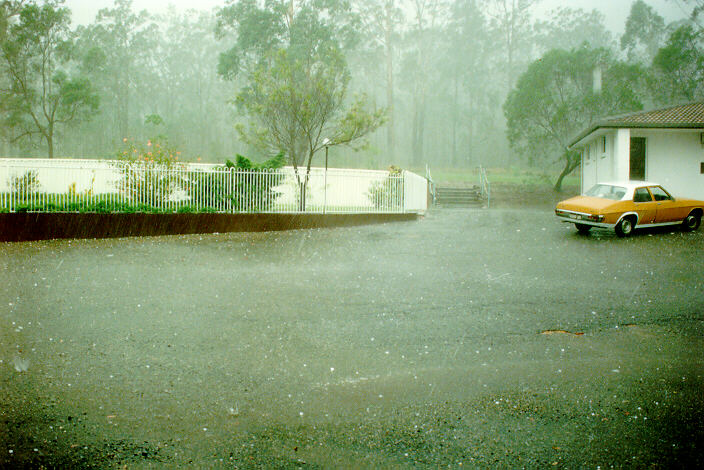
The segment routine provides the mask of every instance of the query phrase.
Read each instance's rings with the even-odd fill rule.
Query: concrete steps
[[[469,207],[480,207],[484,205],[485,201],[481,191],[480,187],[475,185],[470,187],[461,187],[439,186],[436,189],[436,196],[435,203],[440,206]]]

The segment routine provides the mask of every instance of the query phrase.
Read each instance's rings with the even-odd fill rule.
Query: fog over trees
[[[283,151],[290,163],[321,165],[328,144],[332,166],[382,168],[393,165],[420,170],[425,166],[447,168],[529,166],[545,171],[555,179],[574,170],[576,162],[565,146],[570,137],[597,117],[704,98],[704,0],[677,0],[692,17],[669,24],[644,0],[636,0],[624,15],[622,36],[609,32],[601,12],[562,6],[537,19],[534,12],[540,0],[235,0],[226,1],[213,11],[174,10],[160,16],[137,9],[131,0],[116,0],[86,25],[70,27],[70,10],[59,0],[7,0],[0,3],[0,156],[111,158],[125,139],[146,140],[160,135],[188,161],[221,162],[239,153],[261,162]],[[595,89],[593,81],[597,67],[603,78],[601,90]]]

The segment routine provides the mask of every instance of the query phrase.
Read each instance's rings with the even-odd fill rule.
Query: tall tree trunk
[[[451,153],[450,160],[451,166],[455,166],[458,162],[457,147],[457,140],[458,116],[458,83],[459,81],[457,68],[454,75],[454,84],[452,110],[451,139]]]
[[[130,137],[129,130],[129,64],[128,60],[123,60],[123,67],[121,67],[120,75],[118,79],[118,90],[119,90],[117,98],[118,102],[118,116],[119,136],[120,140],[126,137]]]
[[[390,16],[391,12],[387,10],[387,18],[385,30],[386,58],[386,97],[388,113],[387,134],[387,151],[390,158],[391,162],[395,161],[396,152],[395,145],[394,99],[394,88],[393,65],[392,24]]]
[[[467,156],[467,162],[471,168],[474,162],[474,113],[474,95],[470,91],[469,98],[469,110],[467,127],[468,131]]]
[[[555,184],[553,188],[555,192],[562,192],[562,185],[564,178],[568,175],[580,164],[581,160],[576,152],[571,152],[567,150],[564,152],[565,165]]]
[[[415,100],[413,125],[412,146],[412,150],[413,156],[412,161],[413,165],[417,167],[423,164],[423,153],[425,126],[425,94],[423,90],[417,90]]]
[[[50,122],[47,129],[45,136],[47,143],[47,155],[49,159],[53,159],[54,155],[54,140],[53,123]]]

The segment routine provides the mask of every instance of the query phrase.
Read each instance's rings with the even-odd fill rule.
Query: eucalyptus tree
[[[4,109],[3,122],[5,129],[11,132],[13,141],[45,142],[48,158],[53,158],[56,138],[60,128],[90,118],[98,108],[98,97],[93,91],[90,81],[76,72],[76,68],[73,62],[75,49],[70,36],[70,11],[58,1],[50,0],[41,5],[30,3],[21,8],[17,22],[9,25],[0,44],[1,64],[6,80],[0,90],[0,101]]]
[[[19,14],[26,0],[7,0],[0,2],[0,42],[4,41],[6,37],[7,31],[12,21],[14,21]],[[4,150],[0,153],[6,154],[7,141],[4,139],[8,137],[7,130],[4,126],[0,128],[0,144]],[[4,89],[9,88],[9,78],[4,72],[3,68],[0,66],[0,89]],[[0,101],[0,119],[4,120],[6,116],[4,103]]]
[[[532,56],[533,32],[531,10],[541,0],[485,0],[487,14],[491,19],[491,26],[499,33],[501,46],[499,50],[502,52],[505,73],[506,87],[507,92],[512,89],[520,70],[524,69],[525,65],[530,62]]]
[[[476,0],[455,0],[450,11],[450,21],[447,27],[448,44],[443,59],[449,67],[448,76],[451,80],[451,98],[449,106],[451,110],[451,163],[470,166],[479,162],[478,150],[481,144],[493,140],[491,125],[494,121],[499,102],[498,95],[504,91],[492,79],[492,60],[494,43],[489,33],[487,19],[482,11],[480,2]],[[466,142],[460,146],[460,135],[466,135]]]
[[[691,20],[696,26],[700,30],[704,29],[704,0],[682,0],[685,4],[692,5],[692,10],[690,18]]]
[[[625,24],[625,29],[623,34],[620,39],[620,45],[622,50],[626,52],[627,57],[630,62],[639,63],[649,65],[666,38],[666,25],[664,19],[650,6],[642,0],[637,0],[632,4],[630,12]]]
[[[104,105],[102,114],[103,124],[109,141],[114,143],[132,135],[133,122],[142,123],[142,117],[139,111],[144,103],[144,96],[140,96],[139,88],[154,81],[153,58],[158,36],[158,27],[146,11],[135,13],[132,9],[132,0],[114,0],[113,8],[106,8],[99,10],[94,23],[79,29],[78,34],[84,61],[84,68],[101,87],[100,91]]]
[[[532,163],[549,167],[553,161],[562,163],[562,169],[553,188],[557,191],[561,189],[563,178],[574,170],[579,164],[579,156],[569,149],[569,139],[581,129],[600,117],[642,109],[643,105],[637,92],[638,82],[644,74],[639,66],[624,64],[613,58],[612,52],[603,48],[594,49],[583,46],[574,50],[553,49],[531,64],[525,73],[521,75],[514,90],[510,93],[504,105],[504,110],[507,120],[509,142],[516,153]],[[605,69],[605,82],[601,91],[593,87],[593,69],[598,65]]]
[[[383,111],[368,112],[365,97],[359,97],[348,103],[347,94],[350,77],[343,52],[352,46],[356,40],[355,20],[349,14],[349,2],[329,0],[287,1],[273,0],[261,5],[255,0],[231,1],[218,12],[217,34],[224,38],[229,34],[234,45],[220,56],[218,71],[224,78],[231,80],[241,77],[247,84],[237,92],[236,101],[239,109],[251,118],[249,126],[239,126],[241,136],[245,141],[269,155],[284,152],[293,166],[302,188],[306,187],[314,154],[323,148],[338,145],[352,145],[380,126],[384,117]],[[304,178],[298,173],[301,166],[306,168]],[[301,203],[306,204],[302,193]]]
[[[605,15],[596,9],[589,11],[562,6],[550,11],[547,20],[537,20],[534,26],[536,43],[543,53],[556,47],[568,50],[579,47],[585,42],[593,48],[605,47],[610,49],[614,47],[612,33],[605,27]]]
[[[403,52],[401,85],[410,97],[410,139],[412,164],[417,167],[422,165],[426,158],[426,135],[428,128],[427,117],[429,102],[432,93],[438,91],[439,82],[433,80],[439,71],[438,66],[442,44],[446,39],[444,28],[447,22],[448,2],[444,0],[413,0],[411,4],[412,20],[409,28],[404,37],[405,48]]]
[[[23,7],[26,3],[26,0],[3,0],[0,4],[0,40],[3,40],[11,21],[14,17],[18,17]]]
[[[652,63],[650,81],[651,89],[656,102],[663,105],[704,99],[704,30],[696,29],[691,25],[684,25],[673,31],[669,36],[665,44],[656,54]]]
[[[376,76],[371,77],[369,83],[383,83],[387,113],[386,136],[386,149],[387,157],[391,162],[395,162],[396,152],[395,88],[396,61],[399,51],[400,40],[404,25],[404,11],[399,0],[362,0],[355,3],[361,23],[362,48],[364,52],[360,54],[364,59],[360,61],[359,66],[373,69],[372,74],[380,72],[381,80]]]
[[[178,12],[173,8],[168,11],[166,16],[159,18],[160,33],[153,57],[154,78],[149,85],[140,89],[150,113],[157,114],[164,119],[163,131],[170,141],[191,158],[202,157],[211,160],[222,161],[226,154],[234,154],[235,133],[231,123],[231,111],[226,104],[230,96],[230,87],[217,73],[218,57],[223,48],[213,34],[216,21],[214,13],[194,11]]]

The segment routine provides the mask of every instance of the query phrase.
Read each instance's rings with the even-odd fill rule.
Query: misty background
[[[307,14],[306,24],[330,36],[322,38],[337,47],[343,59],[334,63],[350,76],[343,98],[348,104],[363,95],[369,112],[385,112],[384,123],[366,138],[366,145],[341,146],[330,149],[330,166],[380,169],[393,165],[421,172],[426,168],[520,167],[537,169],[555,177],[575,170],[575,157],[567,152],[565,142],[585,125],[602,116],[696,100],[704,98],[703,0],[572,1],[567,4],[554,0],[368,0],[333,2],[326,0],[275,0],[278,10],[253,0],[227,1],[43,1],[17,0],[2,3],[0,30],[5,60],[0,60],[0,157],[47,157],[47,139],[30,131],[32,120],[25,117],[8,55],[19,46],[12,27],[22,22],[22,9],[32,4],[70,12],[55,52],[61,77],[44,80],[71,91],[60,99],[75,105],[53,128],[53,157],[115,158],[126,139],[141,141],[160,136],[187,161],[222,163],[240,153],[258,162],[273,157],[242,135],[242,128],[250,124],[257,109],[241,105],[242,91],[252,89],[252,78],[242,65],[262,50],[242,48],[243,40],[263,45],[271,32],[266,23],[279,10],[292,22]],[[323,165],[324,152],[316,151],[312,165]]]

